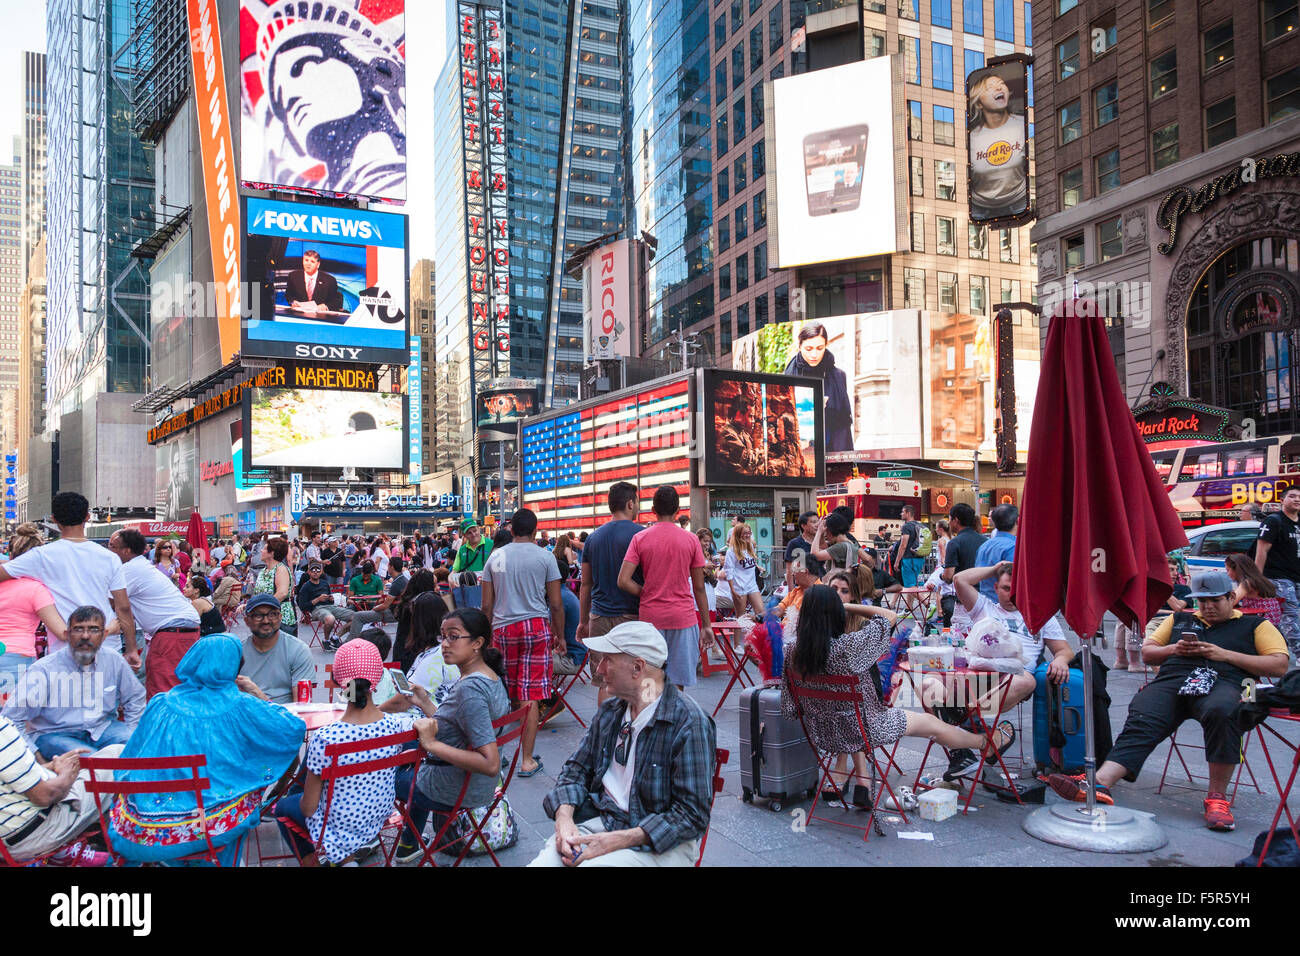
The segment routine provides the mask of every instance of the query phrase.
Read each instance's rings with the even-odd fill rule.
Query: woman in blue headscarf
[[[180,684],[151,699],[121,758],[154,758],[200,754],[207,758],[202,774],[210,783],[203,793],[204,812],[213,845],[220,850],[221,865],[235,865],[244,835],[259,824],[261,801],[265,788],[280,779],[296,758],[306,730],[302,720],[285,709],[241,692],[236,683],[241,661],[241,643],[233,635],[222,633],[204,636],[189,649],[175,669]],[[195,801],[191,793],[117,795],[108,814],[112,849],[132,862],[159,862],[194,854],[207,849],[202,830],[194,815]],[[188,779],[191,770],[123,771],[115,779],[148,781]]]

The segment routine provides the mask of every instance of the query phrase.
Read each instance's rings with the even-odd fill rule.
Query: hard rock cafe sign
[[[1192,441],[1210,443],[1234,441],[1241,437],[1240,423],[1232,411],[1211,406],[1176,394],[1168,382],[1156,382],[1151,389],[1148,402],[1134,409],[1133,414],[1143,440],[1149,444],[1172,441]]]

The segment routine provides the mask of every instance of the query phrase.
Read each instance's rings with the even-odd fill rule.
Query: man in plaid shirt
[[[587,637],[585,646],[601,654],[600,669],[613,696],[600,709],[577,752],[566,763],[543,808],[555,821],[555,833],[530,866],[692,866],[698,854],[698,842],[709,826],[717,733],[712,720],[695,702],[666,681],[663,667],[668,657],[667,643],[657,629],[644,621],[619,624],[602,637]]]

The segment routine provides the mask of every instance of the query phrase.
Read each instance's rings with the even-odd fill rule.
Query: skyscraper
[[[19,148],[19,158],[22,185],[23,223],[21,267],[26,278],[30,260],[45,232],[46,224],[45,201],[45,183],[47,159],[46,119],[46,54],[27,51],[23,53],[22,90],[22,116],[23,126]]]
[[[22,183],[19,163],[16,158],[12,164],[0,165],[0,392],[7,393],[16,391],[19,379],[18,355],[19,349],[19,299],[23,286],[23,266],[21,261],[23,224]],[[7,449],[13,448],[16,438],[16,414],[0,416],[0,444]],[[22,143],[19,136],[15,141],[15,149]]]

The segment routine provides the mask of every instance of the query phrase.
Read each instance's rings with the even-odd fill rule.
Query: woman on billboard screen
[[[972,221],[988,221],[1022,214],[1028,209],[1027,128],[1024,110],[1026,77],[1025,66],[1017,61],[973,72],[968,80],[968,140],[970,171],[970,209]]]
[[[785,368],[785,374],[820,378],[824,381],[826,452],[850,451],[854,448],[852,404],[850,400],[844,371],[836,367],[835,357],[828,349],[829,335],[824,325],[818,322],[804,324],[798,335],[797,350]]]

